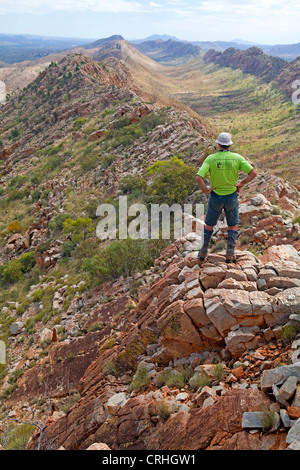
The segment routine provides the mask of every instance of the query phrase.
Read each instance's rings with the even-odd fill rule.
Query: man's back
[[[198,173],[204,179],[209,173],[210,181],[215,193],[219,195],[227,195],[235,192],[240,170],[248,174],[253,168],[241,155],[228,151],[219,151],[216,153],[208,156],[201,167]]]

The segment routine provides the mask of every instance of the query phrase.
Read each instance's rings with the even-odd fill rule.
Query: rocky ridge
[[[125,280],[101,288],[94,296],[117,293],[115,300],[101,306],[95,304],[86,319],[86,326],[102,322],[114,315],[114,334],[108,325],[99,332],[90,333],[83,338],[75,338],[65,345],[53,342],[49,349],[49,364],[44,364],[42,376],[55,402],[67,393],[65,375],[72,377],[71,387],[78,387],[82,399],[63,417],[57,413],[50,418],[43,434],[43,444],[46,449],[51,441],[55,448],[84,449],[95,442],[104,442],[112,449],[182,449],[243,448],[251,443],[252,448],[287,448],[287,419],[292,428],[299,412],[297,398],[293,396],[299,388],[299,341],[294,342],[292,348],[283,344],[282,333],[287,323],[299,326],[299,287],[280,287],[279,293],[254,290],[253,286],[268,273],[277,279],[299,279],[300,267],[298,253],[290,246],[286,245],[268,249],[269,262],[264,264],[248,253],[239,252],[237,266],[225,266],[221,254],[209,256],[208,262],[200,267],[192,250],[193,238],[189,235],[168,248],[156,262],[163,273],[148,273],[153,279],[150,289],[142,285],[139,289],[139,302],[135,305],[128,297]],[[249,428],[261,429],[263,425],[250,426],[246,421],[251,413],[280,412],[285,424],[278,421],[275,434],[259,435],[249,434]],[[23,394],[38,393],[39,386],[36,368],[23,375],[18,388],[11,396],[16,409]],[[288,376],[295,376],[293,390],[284,401],[268,393],[283,387]],[[129,387],[128,382],[135,383],[142,369],[149,379],[144,387]],[[72,306],[72,315],[67,315],[63,321],[73,326],[81,306],[77,303]],[[186,385],[180,381],[181,368],[189,368],[190,374]],[[174,375],[174,383],[167,386],[163,375],[167,373]],[[280,376],[280,368],[272,369],[284,360],[286,372]],[[63,351],[74,351],[74,358],[64,360]],[[34,448],[37,441],[34,437],[28,448]],[[237,276],[241,286],[232,287]],[[170,430],[176,428],[180,442]],[[85,309],[90,302],[81,300]],[[73,367],[78,371],[77,380]],[[243,274],[248,278],[241,281]],[[214,276],[212,266],[218,275]]]
[[[9,368],[1,386],[1,394],[6,397],[0,427],[4,433],[9,420],[32,421],[35,417],[45,423],[41,443],[43,448],[87,449],[92,444],[102,442],[114,449],[286,448],[298,440],[287,436],[289,426],[293,427],[297,409],[297,385],[289,399],[277,400],[288,376],[274,378],[275,387],[264,389],[262,375],[281,363],[298,365],[299,342],[287,343],[284,336],[287,328],[297,332],[299,324],[299,224],[296,217],[299,209],[299,188],[263,172],[240,196],[242,224],[236,265],[227,265],[221,248],[226,238],[226,226],[222,220],[216,228],[213,241],[218,248],[201,267],[196,259],[200,238],[195,232],[188,233],[164,250],[150,270],[98,286],[92,290],[86,289],[84,279],[70,284],[67,274],[58,278],[48,276],[46,282],[41,279],[31,286],[23,309],[12,299],[3,309],[16,320],[10,327]],[[31,215],[36,218],[26,231],[5,237],[1,252],[2,261],[11,260],[33,250],[36,263],[51,275],[60,269],[64,239],[59,237],[44,245],[49,225],[56,215],[64,213],[70,186],[97,199],[97,172],[101,171],[101,191],[114,196],[125,173],[142,176],[150,163],[168,158],[181,150],[186,161],[199,165],[212,144],[212,136],[201,122],[171,108],[166,110],[168,119],[126,147],[126,156],[122,146],[117,147],[113,167],[101,168],[101,159],[91,171],[74,174],[77,167],[63,167],[53,178],[31,187],[47,194],[31,205]],[[87,81],[99,84],[98,93],[86,93],[98,112],[112,111],[105,124],[74,128],[75,120],[88,115],[72,111],[77,95],[71,97],[68,117],[61,119],[62,128],[58,138],[64,138],[59,157],[72,158],[68,153],[78,143],[105,145],[105,137],[123,117],[132,125],[145,115],[161,111],[158,105],[146,103],[128,88],[126,80],[113,83],[113,72],[78,56],[62,63],[65,74],[74,71],[74,66],[86,68]],[[277,429],[269,434],[249,433],[248,426],[243,426],[244,413],[261,412],[276,407],[281,416]],[[5,159],[6,171],[1,180],[3,185],[22,171],[31,171],[37,161],[33,153],[29,158],[18,152],[26,141],[26,133],[21,133],[20,142]],[[53,293],[51,300],[54,317],[45,319],[39,316],[43,308],[43,293]],[[48,143],[59,142],[50,124],[45,127]],[[185,202],[207,202],[196,189]],[[35,144],[34,153],[43,145],[42,133],[38,139],[28,137],[28,145]],[[39,436],[36,432],[27,448],[37,448]],[[46,73],[37,84],[38,90],[48,82]],[[69,92],[66,86],[55,95],[61,99]],[[31,327],[31,321],[37,318],[35,331]],[[81,110],[86,111],[89,106],[86,102]],[[105,75],[98,81],[100,72]],[[58,99],[58,111],[62,104]]]
[[[284,59],[270,56],[257,47],[252,47],[244,51],[233,48],[229,48],[222,52],[216,51],[212,49],[206,53],[203,59],[205,63],[209,63],[214,62],[224,66],[236,69],[240,69],[245,73],[250,73],[260,78],[265,81],[271,81],[274,79],[287,63]]]

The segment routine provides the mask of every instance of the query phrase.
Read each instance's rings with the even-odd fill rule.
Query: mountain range
[[[9,96],[1,106],[0,133],[0,346],[5,345],[7,361],[0,365],[0,449],[153,451],[190,450],[281,450],[297,448],[300,410],[299,365],[300,246],[299,107],[291,101],[290,91],[299,69],[299,58],[291,62],[270,56],[257,47],[204,52],[196,46],[174,40],[151,39],[148,44],[133,45],[117,34],[39,58],[0,68],[0,79],[5,82]],[[231,133],[234,143],[232,150],[242,154],[257,168],[258,176],[239,193],[240,218],[236,265],[224,262],[228,228],[222,216],[215,228],[207,262],[199,264],[198,251],[203,223],[185,209],[198,203],[207,208],[208,199],[195,184],[195,175],[205,158],[216,151],[216,138],[221,129]],[[100,239],[97,235],[100,205],[116,215],[116,232],[134,226],[138,232],[141,222],[130,213],[126,224],[119,219],[121,195],[137,212],[154,204],[180,204],[186,225],[181,237],[167,239]]]
[[[21,35],[5,34],[0,34],[0,65],[13,63],[28,60],[32,60],[57,52],[80,46],[85,46],[90,43],[96,42],[96,40],[85,38],[44,37],[25,34]],[[194,46],[199,47],[205,52],[211,49],[222,52],[229,48],[234,48],[244,50],[254,46],[258,47],[269,55],[290,61],[296,59],[300,54],[300,43],[294,44],[266,45],[248,41],[237,39],[230,41],[191,41],[181,40],[173,36],[156,34],[142,39],[132,39],[127,41],[133,44],[141,47],[145,50],[151,48],[151,43],[157,41],[161,42],[174,41],[181,47],[185,44],[189,44],[191,49]],[[121,35],[115,35],[110,38],[124,39]]]

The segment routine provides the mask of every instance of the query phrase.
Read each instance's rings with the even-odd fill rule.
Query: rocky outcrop
[[[300,59],[298,56],[296,59],[290,62],[283,67],[278,75],[276,76],[275,83],[285,94],[287,98],[291,99],[293,94],[297,89],[292,88],[292,84],[299,79],[300,67]]]
[[[286,429],[281,422],[280,434],[267,436],[250,435],[242,424],[242,413],[263,412],[264,407],[278,404],[277,395],[269,396],[260,383],[261,372],[277,367],[278,363],[299,362],[299,349],[297,341],[287,349],[281,335],[286,324],[296,328],[299,323],[299,225],[296,217],[299,205],[297,188],[264,172],[240,194],[241,233],[235,265],[226,265],[223,250],[209,254],[206,262],[200,265],[197,256],[200,238],[195,232],[188,233],[164,250],[151,268],[131,276],[102,284],[90,290],[83,275],[64,274],[64,262],[69,254],[62,244],[71,240],[66,247],[72,249],[72,234],[65,236],[62,227],[64,214],[81,209],[83,217],[93,211],[99,197],[116,196],[123,175],[144,176],[147,167],[158,160],[165,160],[178,153],[198,167],[212,144],[212,136],[201,121],[173,108],[163,108],[156,103],[146,103],[127,86],[131,78],[124,65],[113,59],[101,64],[76,55],[50,67],[27,89],[20,94],[17,109],[10,103],[4,107],[2,123],[5,147],[15,138],[18,145],[6,154],[2,196],[14,199],[23,190],[32,200],[29,228],[20,226],[17,233],[5,231],[1,255],[5,261],[17,258],[26,251],[33,251],[36,264],[34,280],[24,275],[31,284],[24,288],[24,295],[14,302],[16,291],[2,309],[1,325],[9,337],[9,365],[0,389],[7,402],[7,419],[0,422],[1,432],[10,418],[31,421],[33,415],[45,424],[41,444],[44,449],[87,449],[97,443],[112,449],[164,449],[254,448],[277,449],[286,447]],[[135,141],[123,148],[117,132],[128,124],[138,131]],[[98,251],[83,243],[67,266],[79,266],[80,260]],[[35,117],[35,128],[26,124],[27,120],[19,119],[17,132],[11,133],[11,121],[25,109]],[[213,236],[214,250],[226,240],[226,224],[220,221]],[[54,176],[39,179],[33,170],[46,163],[56,168]],[[205,202],[206,198],[195,189],[185,202]],[[47,114],[50,104],[54,115],[42,123],[34,113]],[[298,405],[290,401],[286,412],[296,417]],[[37,430],[27,448],[36,448],[40,436]],[[196,220],[192,219],[192,230],[196,230]],[[30,180],[14,177],[30,175]],[[150,122],[150,129],[139,127]]]
[[[189,58],[199,56],[201,52],[201,48],[197,45],[190,44],[175,40],[170,39],[166,41],[159,40],[145,41],[140,44],[135,44],[135,46],[138,50],[152,59],[158,62],[162,63],[166,62],[167,63],[173,60],[179,59],[186,60]]]
[[[159,338],[159,350],[154,357],[167,361],[194,351],[202,351],[208,348],[221,348],[225,345],[232,355],[237,356],[249,349],[255,349],[264,337],[264,330],[286,323],[290,314],[298,311],[300,303],[299,279],[300,273],[299,255],[293,247],[279,246],[268,249],[268,261],[265,265],[250,253],[241,252],[237,253],[237,265],[226,265],[223,254],[209,255],[206,263],[199,267],[196,252],[189,254],[184,258],[175,257],[164,272],[164,276],[155,283],[141,301],[137,310],[140,317],[139,330],[152,329]]]
[[[249,73],[258,77],[267,82],[272,81],[284,67],[287,64],[285,60],[277,57],[269,56],[260,49],[256,47],[252,47],[246,50],[240,50],[233,48],[228,48],[223,52],[219,52],[212,49],[206,53],[203,59],[205,63],[209,63],[213,62],[226,67],[230,67],[234,69],[240,69],[245,73]]]
[[[188,235],[167,248],[156,262],[151,276],[153,281],[151,287],[141,286],[139,290],[139,301],[135,308],[124,312],[126,329],[111,336],[105,328],[98,335],[100,354],[91,363],[79,380],[78,387],[82,398],[65,417],[46,426],[42,441],[44,448],[55,441],[55,448],[62,446],[66,449],[85,449],[96,442],[104,442],[112,449],[182,449],[244,449],[286,449],[288,444],[284,433],[261,436],[249,434],[243,426],[243,413],[264,412],[273,402],[265,392],[265,378],[260,389],[259,374],[257,367],[270,369],[275,360],[265,361],[268,348],[272,359],[272,344],[279,339],[283,324],[296,318],[300,303],[300,287],[274,287],[269,281],[282,278],[297,280],[300,275],[299,255],[293,247],[284,245],[268,249],[268,260],[265,264],[249,252],[237,252],[237,265],[226,265],[223,254],[210,254],[207,262],[199,266],[197,252],[191,251],[198,238]],[[188,366],[193,370],[189,384],[183,389],[159,385],[163,373],[172,370],[172,364]],[[125,377],[141,369],[145,369],[148,380],[145,391],[128,390]],[[212,363],[212,359],[222,361],[223,379],[216,381],[216,365]],[[102,307],[96,317],[90,317],[93,322],[105,319],[105,311],[110,312],[110,305]],[[209,378],[209,387],[193,386],[204,376]],[[36,446],[37,434],[29,445],[30,450]],[[120,296],[118,310],[123,308]],[[155,266],[160,268],[161,273],[155,273]],[[165,406],[169,412],[163,419]],[[176,369],[171,373],[180,374]]]

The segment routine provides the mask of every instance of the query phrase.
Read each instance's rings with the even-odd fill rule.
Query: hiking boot
[[[226,263],[228,264],[230,263],[234,263],[235,265],[236,261],[236,257],[234,256],[226,256]]]
[[[203,252],[199,251],[198,256],[199,261],[203,262],[204,261],[205,261],[207,255],[207,251],[206,253],[201,253]]]

